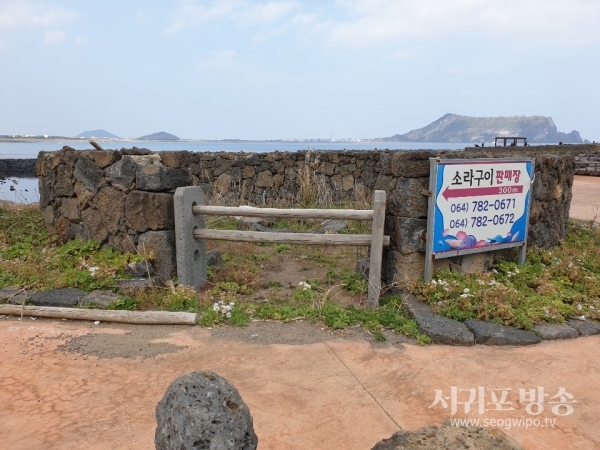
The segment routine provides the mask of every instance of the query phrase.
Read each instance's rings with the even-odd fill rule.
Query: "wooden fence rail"
[[[197,315],[193,313],[181,312],[157,311],[143,311],[107,310],[53,307],[30,306],[14,305],[0,305],[0,315],[29,316],[76,320],[103,321],[119,323],[138,324],[195,325],[197,321]]]
[[[201,187],[185,187],[176,189],[175,198],[175,215],[177,270],[179,283],[198,289],[206,283],[205,239],[209,239],[245,242],[269,242],[299,245],[326,245],[371,246],[370,256],[368,306],[378,306],[381,287],[381,271],[383,246],[390,246],[390,236],[383,236],[384,228],[386,201],[386,192],[375,190],[372,210],[330,209],[284,209],[268,208],[205,206]],[[369,220],[373,221],[371,234],[343,234],[287,233],[220,230],[204,229],[204,215],[238,216],[251,217],[316,219]]]

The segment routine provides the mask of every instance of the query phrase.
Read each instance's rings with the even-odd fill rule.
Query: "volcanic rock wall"
[[[259,154],[231,153],[153,152],[137,148],[118,151],[78,151],[66,149],[56,152],[41,152],[35,169],[39,178],[40,202],[47,228],[65,241],[76,238],[96,240],[122,250],[154,253],[158,257],[157,272],[164,280],[175,275],[175,250],[173,194],[177,187],[191,185],[203,187],[215,204],[276,204],[293,206],[303,202],[327,205],[342,199],[371,199],[373,190],[385,190],[388,196],[385,233],[391,236],[391,245],[384,253],[384,282],[404,284],[423,275],[426,224],[430,157],[460,158],[522,156],[536,156],[535,179],[530,219],[529,244],[546,247],[556,245],[566,232],[574,169],[574,157],[562,148],[554,147],[480,148],[459,151],[315,151],[263,153]],[[454,270],[479,271],[487,268],[493,259],[490,253],[436,260],[436,268],[448,267]]]

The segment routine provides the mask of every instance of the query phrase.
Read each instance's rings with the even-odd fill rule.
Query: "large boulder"
[[[155,435],[155,449],[162,450],[196,449],[201,450],[256,450],[258,439],[253,428],[253,421],[248,408],[234,386],[214,372],[192,372],[177,379],[171,384],[156,408],[157,429]]]

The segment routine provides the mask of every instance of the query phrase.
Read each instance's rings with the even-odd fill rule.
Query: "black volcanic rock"
[[[234,386],[214,372],[191,372],[174,380],[156,407],[155,449],[160,450],[182,449],[213,450],[256,450],[258,439],[253,428],[253,421],[249,409]]]
[[[21,177],[30,178],[36,177],[36,159],[0,159],[0,179],[3,179],[7,177]]]
[[[463,143],[492,142],[495,137],[508,136],[526,137],[530,143],[582,143],[583,141],[577,130],[569,133],[559,132],[551,117],[534,116],[486,117],[472,117],[453,114],[447,114],[423,128],[414,130],[401,135],[398,134],[383,140],[394,142],[444,142]]]

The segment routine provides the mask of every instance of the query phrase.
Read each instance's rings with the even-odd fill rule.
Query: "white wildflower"
[[[91,267],[88,268],[88,269],[91,274],[91,275],[95,277],[96,272],[99,270],[99,267],[95,266]]]
[[[466,293],[470,292],[470,289],[468,288],[464,288],[463,292]]]
[[[297,285],[304,290],[309,290],[311,289],[311,285],[303,281],[302,281]]]
[[[217,312],[221,313],[224,317],[231,318],[231,311],[233,310],[235,303],[233,302],[226,303],[220,300],[219,301],[214,303],[212,309]]]

